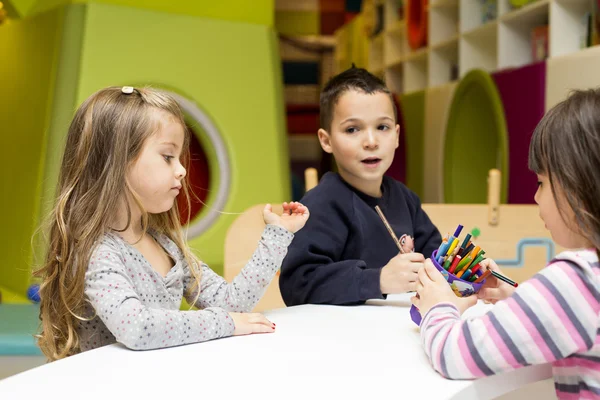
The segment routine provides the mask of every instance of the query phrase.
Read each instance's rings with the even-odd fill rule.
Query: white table
[[[394,397],[405,399],[483,399],[494,398],[528,384],[551,377],[550,365],[536,366],[474,381],[455,381],[444,379],[432,369],[421,346],[418,329],[409,318],[409,296],[403,294],[384,301],[372,301],[363,306],[349,307],[307,305],[270,311],[265,314],[277,325],[276,333],[228,338],[197,344],[151,351],[131,351],[120,345],[111,345],[39,367],[0,381],[0,399],[64,400],[71,399],[153,399],[161,397],[175,399],[187,398],[204,399],[239,398],[286,399],[380,399]],[[468,315],[481,314],[489,307],[481,303],[469,311]]]

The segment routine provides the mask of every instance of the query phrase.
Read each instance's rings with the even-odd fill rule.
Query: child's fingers
[[[250,313],[248,316],[248,321],[253,324],[261,324],[269,327],[274,326],[274,324],[266,318],[263,314],[257,313]]]
[[[506,297],[500,289],[494,288],[483,288],[477,293],[477,297],[481,299],[488,300],[486,301],[500,300]]]
[[[400,255],[400,258],[405,259],[412,262],[422,263],[426,260],[425,259],[423,255],[424,254],[413,252],[409,253],[404,253]]]
[[[431,282],[431,280],[426,271],[426,268],[421,268],[420,270],[419,268],[418,274],[419,282],[424,286],[429,283]]]
[[[414,296],[410,298],[411,302],[415,307],[419,308],[419,304],[420,300],[418,296]]]
[[[294,202],[290,204],[292,212],[295,214],[301,215],[302,214],[305,212],[306,208],[305,206],[298,202]]]
[[[442,275],[439,270],[435,267],[430,259],[429,259],[425,261],[424,267],[423,269],[430,279],[431,281],[436,282],[446,282],[445,278]]]
[[[422,292],[424,288],[422,284],[419,282],[415,282],[415,291],[418,293]]]
[[[266,204],[264,209],[263,211],[264,213],[268,213],[272,212],[272,208],[271,204]]]
[[[482,268],[482,270],[490,269],[490,270],[498,272],[501,272],[499,267],[497,265],[492,259],[486,258],[480,262],[480,264]]]
[[[295,212],[299,214],[300,215],[307,213],[308,209],[307,207],[300,203],[296,203],[296,205]]]
[[[412,272],[417,273],[424,267],[424,263],[420,262],[411,262],[410,264],[411,270]]]
[[[275,327],[273,326],[269,326],[262,324],[257,324],[252,324],[252,333],[272,333],[275,331]]]
[[[299,203],[302,208],[302,215],[306,217],[308,217],[310,214],[308,207],[305,206],[300,203]]]

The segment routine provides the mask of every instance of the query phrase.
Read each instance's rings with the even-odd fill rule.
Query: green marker
[[[485,251],[481,250],[483,251],[480,251],[476,258],[474,260],[471,264],[473,266],[477,265],[480,261],[481,262],[484,258]]]
[[[449,256],[448,258],[443,265],[443,267],[445,270],[449,270],[448,269],[451,264],[451,260]]]
[[[468,256],[467,257],[460,261],[460,262],[454,272],[455,275],[459,272],[467,265],[472,261],[472,257]]]

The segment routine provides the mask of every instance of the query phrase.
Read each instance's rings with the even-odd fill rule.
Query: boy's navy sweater
[[[422,253],[427,259],[441,243],[441,235],[422,209],[419,197],[401,183],[387,176],[383,177],[381,198],[370,197],[347,184],[337,173],[327,173],[315,188],[306,193],[301,202],[309,208],[311,215],[304,228],[296,233],[282,266],[280,277],[280,288],[283,299],[288,306],[303,304],[359,304],[374,298],[383,298],[380,286],[381,269],[400,251],[374,208],[378,204],[398,238],[405,234],[414,237],[414,251]]]

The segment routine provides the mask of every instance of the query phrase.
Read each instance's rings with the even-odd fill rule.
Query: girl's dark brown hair
[[[577,228],[582,236],[590,242],[600,257],[600,89],[574,90],[568,98],[555,106],[544,116],[534,131],[530,146],[529,157],[529,167],[534,173],[547,175],[552,187],[552,193],[559,206],[562,200],[557,196],[556,185],[561,187],[561,195],[573,211]],[[563,211],[558,207],[567,226],[572,226],[572,222],[567,220]]]

